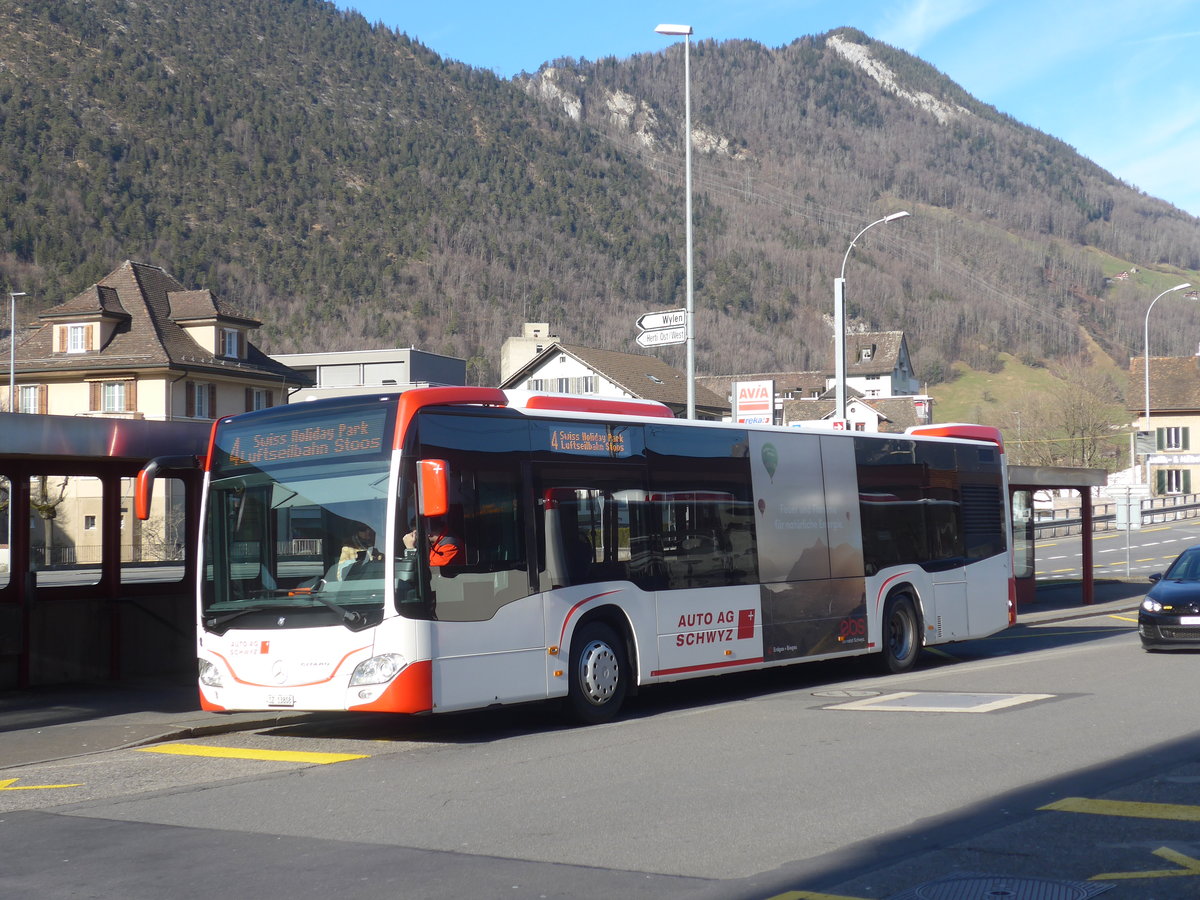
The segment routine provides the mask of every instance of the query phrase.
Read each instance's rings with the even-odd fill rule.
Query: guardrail
[[[1190,494],[1146,498],[1140,502],[1140,521],[1143,526],[1200,517],[1200,494]],[[1082,530],[1081,506],[1044,511],[1035,516],[1034,529],[1036,538],[1049,538],[1077,534]],[[1116,528],[1116,505],[1113,501],[1093,504],[1093,531],[1110,531]]]

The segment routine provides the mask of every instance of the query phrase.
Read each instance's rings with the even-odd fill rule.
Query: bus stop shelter
[[[1080,533],[1082,553],[1082,605],[1094,603],[1093,488],[1106,485],[1107,473],[1103,470],[1090,468],[1014,466],[1009,465],[1008,470],[1010,501],[1013,517],[1014,568],[1018,609],[1034,601],[1036,592],[1036,551],[1035,534],[1036,518],[1033,513],[1033,494],[1038,491],[1067,489],[1078,491],[1080,498]]]
[[[161,560],[134,560],[129,495],[137,471],[152,457],[204,454],[212,424],[100,417],[71,417],[0,412],[0,607],[0,690],[38,685],[161,672],[190,659],[194,639],[192,594],[199,527],[200,470],[175,473],[180,514],[177,549]],[[35,547],[34,537],[45,534],[55,537],[53,549]],[[43,504],[38,495],[43,488],[51,497]]]

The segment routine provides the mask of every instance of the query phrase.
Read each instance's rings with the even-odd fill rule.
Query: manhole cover
[[[813,692],[813,696],[825,698],[842,698],[873,697],[879,695],[880,691],[846,689],[848,690],[830,690]]]
[[[1089,882],[1068,882],[1036,878],[1023,878],[999,876],[959,875],[926,883],[896,896],[891,900],[1086,900],[1112,888],[1112,884]]]

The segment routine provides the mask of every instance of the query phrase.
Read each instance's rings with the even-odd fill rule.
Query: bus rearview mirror
[[[420,512],[422,516],[428,517],[445,515],[449,510],[448,493],[448,465],[445,460],[430,459],[417,462],[420,505]]]

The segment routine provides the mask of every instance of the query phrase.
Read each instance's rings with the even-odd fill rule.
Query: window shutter
[[[217,399],[217,388],[215,384],[208,385],[209,401],[209,417],[214,419],[217,418],[217,409],[216,405]]]
[[[1160,469],[1155,472],[1155,494],[1162,495],[1166,493],[1166,471],[1161,469]]]
[[[91,351],[94,349],[93,338],[93,327],[89,325],[84,328],[84,351]]]
[[[102,386],[100,382],[91,382],[89,388],[89,410],[94,412],[101,410],[102,396]]]
[[[66,352],[68,345],[68,330],[66,326],[60,326],[56,329],[57,341],[56,352]]]
[[[1190,427],[1182,427],[1179,429],[1180,433],[1180,449],[1185,451],[1189,450],[1189,435]]]
[[[274,390],[266,390],[266,407],[274,407]]]
[[[187,381],[184,386],[185,396],[185,416],[191,418],[195,416],[195,391],[196,387],[193,382]]]
[[[39,414],[48,414],[48,386],[44,384],[38,386],[37,397],[37,405]]]
[[[137,410],[136,381],[132,379],[126,382],[125,399],[125,408],[127,412],[133,412]]]
[[[252,388],[245,388],[245,412],[253,411],[254,407],[254,392]]]
[[[1191,494],[1191,469],[1186,469],[1181,471],[1181,492],[1184,494]]]
[[[1161,451],[1165,448],[1165,428],[1155,428],[1156,440],[1156,450]]]
[[[222,357],[226,356],[227,352],[226,347],[226,342],[227,334],[225,330],[218,328],[218,355]]]

